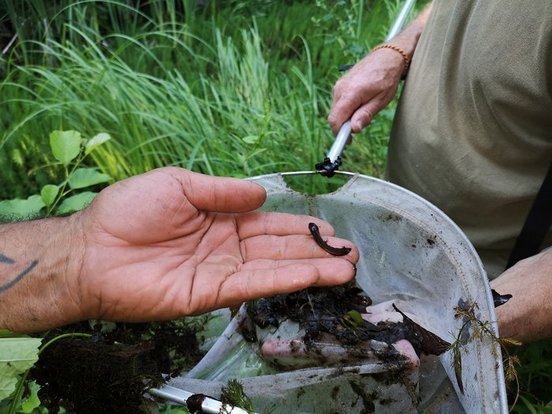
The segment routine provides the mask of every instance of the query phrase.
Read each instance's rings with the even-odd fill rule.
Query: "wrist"
[[[1,225],[0,231],[0,253],[9,259],[4,261],[0,274],[0,285],[4,287],[0,292],[0,327],[21,332],[39,331],[74,322],[82,318],[81,305],[81,297],[79,289],[79,269],[82,255],[83,245],[77,216],[62,217]]]
[[[63,274],[66,281],[65,285],[66,297],[64,312],[68,320],[64,323],[71,323],[87,319],[87,315],[84,309],[84,298],[81,281],[85,250],[85,236],[82,224],[82,212],[78,212],[70,216],[66,217],[67,221],[67,232],[59,237],[71,244],[62,255],[62,259],[64,264],[64,268],[61,273]]]
[[[387,42],[383,44],[396,51],[402,55],[405,65],[402,76],[403,80],[406,75],[410,66],[411,61],[421,35],[425,27],[432,8],[431,2],[411,24],[400,33]]]
[[[517,263],[491,282],[491,287],[501,294],[512,294],[512,298],[507,303],[496,308],[496,314],[499,327],[500,336],[509,337],[524,342],[530,342],[552,336],[552,320],[550,316],[552,312],[552,305],[549,299],[550,292],[552,292],[552,248]]]
[[[403,65],[403,69],[401,73],[401,78],[404,79],[408,71],[410,64],[411,57],[400,47],[390,43],[384,43],[379,45],[372,49],[372,53],[378,50],[382,50],[384,49],[392,51],[396,53],[401,56]]]

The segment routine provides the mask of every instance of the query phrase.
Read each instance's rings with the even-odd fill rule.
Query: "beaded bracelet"
[[[380,49],[387,48],[395,51],[399,53],[403,58],[404,64],[403,77],[406,76],[410,63],[410,58],[405,51],[401,48],[397,46],[390,44],[385,43],[379,45],[372,49],[372,53],[373,52]]]

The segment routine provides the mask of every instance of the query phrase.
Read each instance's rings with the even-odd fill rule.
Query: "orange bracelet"
[[[373,52],[380,49],[387,48],[395,51],[399,53],[403,58],[404,64],[403,77],[406,76],[410,63],[410,58],[405,51],[401,48],[397,46],[390,44],[383,43],[375,47],[372,51]]]

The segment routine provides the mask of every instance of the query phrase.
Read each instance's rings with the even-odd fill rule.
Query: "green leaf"
[[[12,160],[15,164],[19,166],[23,166],[24,164],[23,156],[22,155],[21,151],[17,148],[12,150]]]
[[[359,312],[355,310],[349,310],[346,315],[357,325],[361,326],[364,322],[364,320]]]
[[[16,199],[0,201],[0,218],[7,220],[19,220],[31,218],[38,216],[41,209],[46,206],[40,195],[33,195],[25,199]]]
[[[73,189],[78,189],[87,187],[92,185],[109,181],[111,178],[109,175],[98,172],[95,168],[78,168],[69,178],[69,186]]]
[[[19,413],[28,414],[32,414],[36,408],[40,407],[40,400],[38,396],[38,391],[40,390],[40,386],[33,380],[30,384],[30,394],[28,398],[22,403],[20,408]]]
[[[87,142],[85,146],[85,154],[89,154],[91,152],[96,148],[102,144],[110,140],[111,136],[109,134],[105,133],[99,133],[92,138],[88,141]]]
[[[58,186],[50,184],[49,184],[42,187],[40,195],[42,200],[46,206],[48,206],[52,205],[56,198],[59,192],[59,190]]]
[[[259,138],[259,136],[255,135],[249,135],[242,138],[242,139],[245,143],[250,144],[255,144],[258,142]]]
[[[527,399],[521,395],[519,395],[519,397],[520,399],[531,414],[538,414],[537,409],[536,411],[535,407],[532,402]]]
[[[90,204],[96,195],[98,193],[92,192],[84,192],[65,199],[61,204],[57,210],[56,213],[61,215],[70,213],[81,210]]]
[[[0,341],[0,401],[11,395],[15,389],[18,380],[18,376],[23,373],[33,365],[38,360],[38,349],[42,340],[41,338],[2,338]]]
[[[462,379],[462,364],[461,351],[459,347],[455,347],[451,350],[453,350],[453,359],[455,375],[457,383],[458,386],[461,393],[464,394],[464,391]]]
[[[49,135],[50,141],[50,147],[55,158],[66,166],[74,159],[77,157],[80,152],[80,148],[82,139],[80,133],[73,130],[67,131],[54,131]]]

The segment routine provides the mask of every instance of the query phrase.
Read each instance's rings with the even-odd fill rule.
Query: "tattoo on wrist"
[[[38,260],[34,260],[14,277],[10,280],[4,283],[0,283],[0,294],[6,291],[12,287],[20,281],[26,276],[35,268],[38,263]],[[13,259],[2,254],[0,254],[0,264],[9,266],[7,267],[16,265],[16,261]],[[0,276],[2,272],[2,267],[5,266],[0,266]]]
[[[0,263],[14,264],[15,262],[14,260],[8,257],[1,254],[0,255]]]

